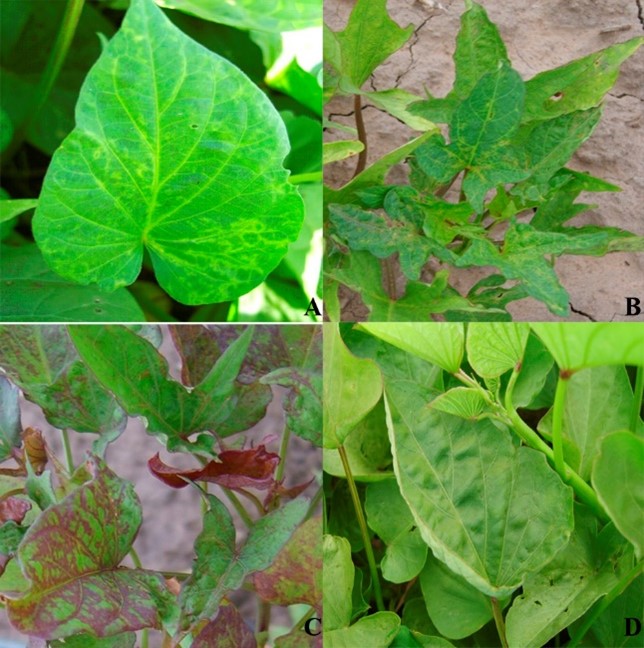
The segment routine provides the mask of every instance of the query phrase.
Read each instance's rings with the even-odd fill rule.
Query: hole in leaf
[[[564,96],[563,92],[556,92],[550,97],[551,101],[555,101],[556,102],[560,101],[563,97]]]

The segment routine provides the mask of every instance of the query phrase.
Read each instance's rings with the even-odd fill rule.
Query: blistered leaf
[[[10,382],[5,376],[0,375],[0,462],[11,456],[12,450],[20,445],[20,436],[21,428],[19,402],[19,392],[17,387]]]
[[[99,291],[96,286],[81,286],[63,278],[50,270],[36,245],[30,244],[18,247],[2,246],[0,250],[0,284],[2,288],[2,309],[0,313],[0,321],[14,322],[133,321],[144,321],[145,316],[135,300],[127,290],[120,289],[109,294]]]
[[[538,74],[526,82],[526,99],[524,121],[550,118],[577,110],[584,110],[598,105],[606,92],[612,87],[618,77],[620,64],[634,53],[644,41],[641,36],[625,42],[614,45],[556,68]]]
[[[634,545],[638,560],[642,557],[644,542],[642,531],[644,527],[644,482],[641,477],[644,472],[644,439],[628,432],[616,432],[605,437],[602,441],[599,455],[594,464],[592,474],[592,484],[600,501],[618,530]]]
[[[413,30],[412,24],[402,30],[388,15],[385,0],[358,0],[354,6],[345,30],[332,34],[332,40],[335,46],[334,55],[330,61],[325,55],[325,62],[335,68],[334,72],[337,77],[335,83],[341,92],[348,93],[357,92],[376,68],[408,40]],[[365,29],[366,24],[369,28]]]
[[[187,479],[194,481],[202,481],[215,483],[223,487],[235,490],[249,487],[264,490],[269,489],[274,483],[274,473],[280,460],[279,455],[266,451],[264,444],[257,447],[244,450],[227,450],[219,452],[218,461],[211,461],[201,468],[192,470],[184,470],[170,467],[161,460],[158,453],[148,461],[148,468],[155,476],[169,486],[176,488],[182,488],[188,485]]]
[[[210,509],[204,516],[203,529],[195,542],[196,558],[191,576],[186,580],[180,596],[181,613],[180,628],[186,630],[199,619],[210,618],[217,613],[223,596],[229,591],[239,588],[246,577],[254,572],[266,569],[273,561],[304,517],[308,508],[307,500],[296,499],[273,511],[255,522],[244,545],[238,550],[235,545],[235,529],[231,515],[217,498],[208,495]]]
[[[607,525],[600,533],[596,519],[580,506],[575,510],[575,529],[568,546],[554,557],[553,561],[542,570],[529,575],[525,581],[522,594],[514,599],[505,619],[509,645],[520,645],[526,648],[539,648],[578,618],[596,601],[611,590],[617,583],[624,569],[625,564],[617,565],[623,556],[625,543],[612,525]]]
[[[322,526],[320,517],[315,517],[306,521],[296,530],[268,569],[254,575],[255,590],[261,598],[269,603],[286,606],[296,603],[306,603],[311,606],[320,607],[322,596]]]
[[[408,323],[371,323],[360,324],[359,328],[384,341],[440,367],[445,370],[454,373],[458,370],[463,357],[465,337],[463,324],[454,323],[443,323],[437,324],[427,323],[421,326]]]
[[[479,376],[486,378],[495,378],[512,369],[522,360],[529,333],[529,325],[525,324],[503,323],[472,323],[468,325],[467,336],[467,351],[469,363]]]
[[[373,408],[380,399],[382,391],[382,377],[376,364],[372,360],[358,358],[349,351],[342,339],[337,324],[325,324],[323,337],[324,355],[324,389],[323,393],[324,435],[323,443],[325,448],[335,448],[342,445],[351,431]]]
[[[483,593],[499,598],[510,594],[521,585],[527,573],[539,570],[568,542],[572,528],[572,492],[549,466],[542,454],[529,448],[514,446],[509,431],[500,429],[489,420],[467,421],[426,407],[426,387],[393,382],[386,385],[386,400],[396,476],[402,493],[424,538],[436,556]]]
[[[259,5],[255,0],[236,0],[232,2],[219,3],[208,0],[156,0],[162,6],[187,12],[206,20],[229,25],[244,30],[255,30],[279,32],[296,30],[321,24],[322,16],[321,7],[318,0],[270,0]]]
[[[7,600],[7,611],[12,624],[22,632],[38,637],[55,639],[83,632],[103,636],[148,627],[159,628],[171,605],[162,577],[156,573],[140,569],[126,570],[118,565],[130,549],[141,522],[141,508],[132,485],[120,479],[98,459],[92,459],[94,479],[42,513],[30,528],[19,547],[17,556],[24,574],[31,582],[31,588],[23,597]]]
[[[221,607],[216,617],[205,626],[195,638],[192,644],[192,648],[211,648],[215,646],[219,648],[256,648],[257,644],[254,634],[245,623],[241,615],[235,606],[231,604]]]
[[[116,437],[124,428],[126,420],[125,414],[111,394],[103,389],[92,373],[78,356],[64,328],[59,326],[15,326],[0,326],[0,365],[15,384],[23,390],[25,397],[41,407],[48,421],[60,429],[70,428],[80,432],[99,433],[106,442]]]
[[[46,176],[33,223],[34,236],[50,267],[62,276],[78,283],[94,283],[109,291],[134,282],[140,272],[144,251],[149,253],[159,284],[174,298],[186,304],[214,303],[233,299],[256,287],[275,268],[300,230],[303,216],[302,202],[282,164],[289,146],[283,123],[267,97],[232,64],[183,35],[150,0],[133,0],[121,27],[85,79],[76,110],[76,127],[55,153]],[[127,140],[127,148],[116,145]]]
[[[535,323],[530,325],[556,360],[560,369],[573,371],[584,367],[617,364],[644,365],[644,328],[635,323],[610,322],[612,323],[596,323],[584,326],[573,323]]]

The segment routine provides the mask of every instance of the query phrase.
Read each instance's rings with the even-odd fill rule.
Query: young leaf
[[[254,576],[255,589],[262,599],[276,605],[287,606],[296,603],[306,603],[311,606],[321,609],[322,597],[322,525],[320,517],[313,517],[302,524],[296,531],[280,552],[270,567]]]
[[[212,482],[229,489],[241,489],[249,487],[264,490],[271,488],[275,483],[274,474],[280,459],[278,454],[267,452],[264,445],[260,445],[256,448],[251,448],[244,450],[228,450],[220,452],[217,461],[210,461],[202,468],[190,470],[177,469],[167,465],[160,459],[158,453],[148,461],[148,469],[160,480],[173,488],[183,488],[189,484],[186,480]]]
[[[412,34],[413,25],[401,29],[387,14],[386,0],[358,0],[355,4],[346,27],[343,31],[334,34],[334,41],[337,45],[336,56],[331,64],[335,63],[338,89],[345,93],[357,93],[376,68],[392,54],[403,46]]]
[[[215,646],[219,648],[256,648],[257,644],[254,634],[245,623],[240,613],[232,603],[221,607],[215,619],[204,626],[192,643],[192,648],[211,648]]]
[[[49,167],[33,223],[35,238],[50,266],[63,277],[81,283],[96,283],[106,291],[132,283],[140,272],[144,251],[148,251],[159,283],[173,298],[190,305],[231,300],[258,286],[286,253],[288,244],[297,237],[303,218],[302,202],[295,188],[287,182],[287,172],[281,165],[290,145],[282,122],[268,98],[233,65],[189,39],[170,22],[151,0],[133,0],[118,34],[110,42],[85,80],[76,109],[76,127],[55,154]],[[116,147],[125,140],[128,147]]]
[[[352,595],[355,568],[351,558],[351,546],[346,538],[325,534],[323,538],[323,607],[324,611],[323,624],[325,633],[332,630],[345,627],[350,624],[352,616]]]
[[[15,384],[22,389],[27,398],[41,407],[47,419],[52,425],[61,429],[71,428],[79,432],[88,432],[100,434],[106,443],[120,434],[124,428],[127,418],[112,395],[101,386],[87,366],[80,360],[64,328],[59,326],[33,326],[0,326],[0,365]],[[77,384],[83,384],[84,389],[78,389]]]
[[[530,325],[556,360],[560,369],[574,371],[584,367],[619,364],[628,364],[644,366],[644,328],[635,323],[597,323],[590,326],[582,326],[572,323],[535,323]]]
[[[304,517],[309,505],[305,499],[295,499],[256,521],[240,551],[235,548],[235,529],[231,515],[218,499],[208,495],[210,508],[204,517],[204,528],[195,543],[196,558],[192,574],[185,583],[180,596],[181,613],[180,628],[185,630],[200,619],[209,618],[216,614],[224,595],[230,590],[239,588],[248,574],[268,568]]]
[[[441,394],[431,401],[430,405],[433,409],[467,419],[473,420],[477,420],[489,414],[488,404],[482,394],[478,389],[463,387],[456,387]]]
[[[109,294],[99,291],[96,286],[81,286],[66,280],[50,270],[36,245],[28,244],[20,247],[0,246],[0,283],[2,287],[2,309],[0,313],[0,321],[11,322],[28,322],[119,321],[124,322],[145,320],[144,314],[131,294],[126,289],[119,289]]]
[[[451,373],[458,371],[463,357],[464,347],[464,328],[462,324],[455,323],[443,324],[427,324],[423,326],[407,323],[370,323],[368,324],[358,324],[359,328],[378,338],[428,362],[434,364]]]
[[[12,450],[20,445],[20,435],[22,427],[20,419],[19,398],[19,393],[18,388],[8,381],[6,377],[0,374],[0,463],[11,456]]]
[[[380,399],[382,392],[382,377],[377,366],[372,360],[358,358],[349,351],[342,339],[337,324],[324,325],[323,343],[324,349],[323,397],[324,437],[323,444],[325,448],[336,448],[342,444],[355,426],[370,412]]]
[[[44,511],[28,531],[18,549],[17,557],[24,574],[31,582],[31,588],[23,597],[7,600],[7,611],[12,624],[22,632],[36,637],[55,639],[83,632],[103,636],[150,627],[159,629],[165,617],[171,613],[172,599],[160,574],[140,569],[127,570],[118,566],[129,550],[141,523],[141,508],[132,485],[120,479],[95,457],[91,462],[93,480],[79,488],[61,502]]]
[[[397,480],[424,538],[436,556],[483,593],[499,598],[509,595],[521,585],[527,573],[538,570],[550,561],[555,553],[566,545],[572,530],[572,492],[549,466],[541,453],[526,447],[516,448],[508,431],[500,429],[488,420],[466,421],[426,407],[426,387],[388,381],[386,388],[389,429]]]
[[[595,462],[592,473],[592,483],[601,502],[617,528],[635,547],[637,558],[641,559],[644,547],[642,532],[644,525],[644,485],[641,477],[644,472],[644,440],[628,432],[616,432],[605,437],[600,445],[600,453]]]
[[[525,324],[501,323],[472,323],[468,325],[467,336],[467,351],[469,363],[479,376],[486,378],[495,378],[512,369],[522,360],[529,333],[529,325]]]

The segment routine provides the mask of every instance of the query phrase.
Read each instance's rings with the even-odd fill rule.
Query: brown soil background
[[[193,555],[193,544],[202,527],[199,495],[192,488],[174,489],[167,487],[150,473],[147,467],[147,460],[159,451],[163,460],[178,467],[195,467],[195,460],[184,454],[168,453],[158,438],[147,434],[142,418],[130,418],[125,432],[107,448],[106,459],[109,466],[120,477],[133,483],[143,509],[143,523],[133,545],[145,569],[182,572],[190,572]],[[291,486],[317,477],[304,493],[305,497],[312,498],[321,482],[322,452],[310,443],[292,435],[290,439],[284,485]],[[231,443],[242,436],[247,439],[246,445],[261,443],[268,434],[274,437],[266,445],[268,451],[278,453],[284,424],[284,416],[281,403],[285,390],[277,387],[264,419],[248,431],[229,438]],[[61,462],[65,462],[59,432],[46,422],[39,407],[23,399],[21,405],[23,427],[31,426],[42,430],[47,442]],[[14,630],[8,621],[5,610],[0,610],[0,648],[26,646],[28,638]],[[96,435],[70,432],[75,465],[82,462]],[[171,376],[178,381],[180,374],[180,359],[169,337],[169,332],[164,328],[164,340],[159,350],[168,359]],[[249,625],[255,624],[255,597],[243,592],[233,598]],[[238,543],[243,539],[245,526],[220,490],[211,486],[210,492],[218,495],[234,516]],[[289,624],[289,616],[285,609],[274,606],[272,620],[276,624]],[[158,648],[161,644],[161,634],[150,631],[150,648]],[[122,565],[133,567],[127,556]],[[6,644],[3,640],[14,640],[16,644]],[[34,648],[44,648],[44,643]],[[254,512],[247,507],[252,517]]]
[[[525,79],[608,46],[642,34],[644,20],[641,0],[479,0],[499,29],[513,65]],[[642,47],[634,56],[623,64],[621,76],[606,98],[604,115],[595,132],[568,164],[573,168],[596,175],[622,187],[622,193],[600,194],[583,194],[578,201],[598,204],[597,209],[583,214],[572,221],[571,225],[598,224],[620,227],[644,236],[644,219],[641,206],[644,195],[643,79],[644,51]],[[400,26],[415,25],[416,29],[406,46],[379,67],[365,86],[378,91],[398,86],[423,97],[425,86],[435,97],[445,96],[453,84],[454,70],[452,56],[464,3],[459,0],[442,0],[442,8],[429,8],[439,3],[429,0],[388,0],[388,11]],[[569,294],[572,307],[570,321],[596,321],[644,320],[644,316],[625,317],[625,296],[637,296],[644,302],[644,254],[613,253],[605,257],[564,256],[557,260],[556,269]],[[412,138],[415,132],[365,101],[363,111],[368,137],[368,165]],[[516,320],[531,321],[559,320],[540,303],[531,298],[511,303],[509,309]],[[343,29],[354,4],[353,0],[326,0],[325,21],[334,30]],[[337,97],[327,104],[325,113],[336,121],[354,126],[352,97]],[[325,182],[337,188],[347,182],[353,174],[356,158],[327,166]],[[359,298],[345,290],[342,294],[343,320],[363,320],[367,312]],[[478,279],[490,273],[474,270],[450,271],[454,286],[465,293]],[[402,168],[394,168],[388,178],[393,182],[406,182]],[[348,138],[342,133],[329,139]]]

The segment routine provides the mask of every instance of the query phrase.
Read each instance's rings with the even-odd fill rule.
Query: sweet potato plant
[[[0,207],[0,321],[244,321],[306,321],[305,310],[317,291],[321,259],[321,137],[322,89],[317,77],[322,57],[306,28],[321,30],[321,2],[312,0],[261,7],[256,3],[214,3],[204,0],[104,0],[92,4],[79,0],[43,3],[36,0],[3,0],[0,104],[2,180]]]
[[[536,648],[543,646],[593,647],[640,646],[643,601],[644,453],[642,406],[644,383],[644,328],[637,324],[367,323],[354,326],[327,324],[324,333],[324,490],[325,494],[324,579],[324,646],[432,647],[465,646]]]
[[[325,296],[328,315],[334,320],[342,319],[337,294],[339,285],[358,293],[368,310],[368,321],[427,321],[439,316],[452,320],[510,320],[506,305],[529,296],[544,303],[555,317],[569,316],[569,295],[555,273],[555,258],[565,254],[601,256],[614,251],[644,251],[644,239],[616,227],[572,226],[568,222],[594,206],[576,201],[582,192],[620,191],[617,186],[566,166],[574,152],[591,135],[602,116],[602,100],[618,78],[620,66],[644,41],[642,36],[620,43],[525,80],[514,69],[499,33],[481,4],[466,0],[454,54],[456,74],[452,90],[442,99],[396,88],[376,91],[364,89],[372,71],[407,42],[415,27],[402,28],[388,17],[385,0],[357,0],[345,29],[339,32],[325,31],[325,100],[342,94],[354,96],[356,127],[353,138],[325,143],[325,160],[330,163],[359,153],[354,178],[340,188],[325,187],[327,263]],[[366,168],[365,148],[371,136],[363,124],[361,108],[365,100],[422,133]],[[450,285],[449,268],[491,268],[464,296]],[[405,161],[409,183],[394,186],[385,180],[392,166]],[[352,130],[339,124],[328,123],[329,129]]]
[[[162,646],[177,647],[317,645],[303,628],[308,620],[321,614],[321,523],[315,513],[321,492],[314,474],[301,483],[293,483],[289,468],[289,442],[294,434],[309,442],[312,453],[321,445],[321,331],[314,327],[203,327],[45,326],[0,326],[0,598],[12,625],[26,635],[44,640],[51,646],[118,647],[147,646],[150,629],[163,633]],[[195,538],[192,571],[181,573],[148,570],[132,545],[144,519],[133,484],[117,476],[117,468],[108,466],[109,446],[123,431],[130,416],[143,418],[147,433],[159,439],[161,449],[191,457],[192,468],[176,468],[157,454],[142,459],[141,470],[149,470],[159,481],[158,488],[191,488],[202,503],[203,528]],[[254,445],[244,433],[261,420],[271,399],[280,397],[286,423]],[[21,427],[22,397],[42,409],[48,425],[42,430]],[[82,461],[74,455],[70,437],[76,433],[97,435],[91,454]],[[230,595],[243,588],[255,601],[256,619],[245,619]],[[181,364],[181,381],[169,377],[167,360],[158,348],[163,339],[167,354],[172,344]],[[47,440],[58,429],[63,437],[65,457],[55,457]],[[287,607],[288,626],[272,614],[272,607]],[[180,535],[171,535],[157,542],[182,541]],[[128,555],[134,568],[120,564]],[[132,453],[141,452],[133,439]]]

